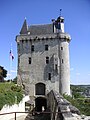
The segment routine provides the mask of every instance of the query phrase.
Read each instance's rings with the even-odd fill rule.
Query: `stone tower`
[[[31,98],[35,100],[38,96],[39,97],[43,96],[43,99],[47,93],[53,89],[61,93],[61,94],[65,94],[63,93],[70,95],[70,73],[69,54],[69,49],[70,35],[64,32],[64,18],[60,16],[55,20],[53,19],[51,24],[38,25],[34,25],[28,26],[26,20],[26,18],[24,22],[21,30],[19,35],[16,36],[17,47],[18,57],[18,73],[17,75],[18,81],[17,81],[19,85],[23,85],[25,89],[26,94],[29,94]],[[36,105],[38,100],[42,98],[40,98],[36,100]]]

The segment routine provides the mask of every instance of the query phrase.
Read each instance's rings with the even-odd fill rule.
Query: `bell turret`
[[[58,32],[63,32],[64,34],[64,18],[60,16],[56,19],[58,20],[56,21]]]
[[[53,25],[53,32],[55,33],[59,33],[60,32],[64,33],[64,19],[61,15],[61,8],[60,10],[60,16],[55,20],[56,19],[52,19]]]

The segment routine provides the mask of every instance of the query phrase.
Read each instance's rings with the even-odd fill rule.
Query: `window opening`
[[[29,64],[31,64],[31,57],[29,57]]]
[[[49,57],[46,57],[46,64],[50,63],[49,62]]]
[[[31,50],[33,53],[34,49],[34,45],[31,46]]]
[[[61,50],[63,50],[63,47],[61,47]]]
[[[51,80],[51,73],[48,73],[48,80]]]
[[[63,59],[62,58],[62,63],[64,63]]]
[[[55,65],[55,71],[57,72],[58,71],[58,67],[56,63]]]
[[[45,50],[48,51],[48,45],[45,45]]]

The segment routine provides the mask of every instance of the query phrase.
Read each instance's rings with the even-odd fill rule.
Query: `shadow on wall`
[[[54,67],[56,67],[54,61],[55,61],[54,54],[53,54],[49,60],[49,61],[46,65],[44,69],[44,78],[45,82],[47,80],[55,81],[56,80],[51,80],[49,73],[50,75],[51,73],[51,77],[53,77],[57,75],[58,73],[57,69],[59,69]],[[58,67],[58,66],[57,65],[57,67]]]

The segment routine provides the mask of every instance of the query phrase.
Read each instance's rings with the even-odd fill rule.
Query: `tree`
[[[13,80],[14,83],[17,84],[17,78],[16,76]]]
[[[4,69],[4,67],[0,66],[0,79],[3,80],[3,78],[7,77],[7,70]]]

